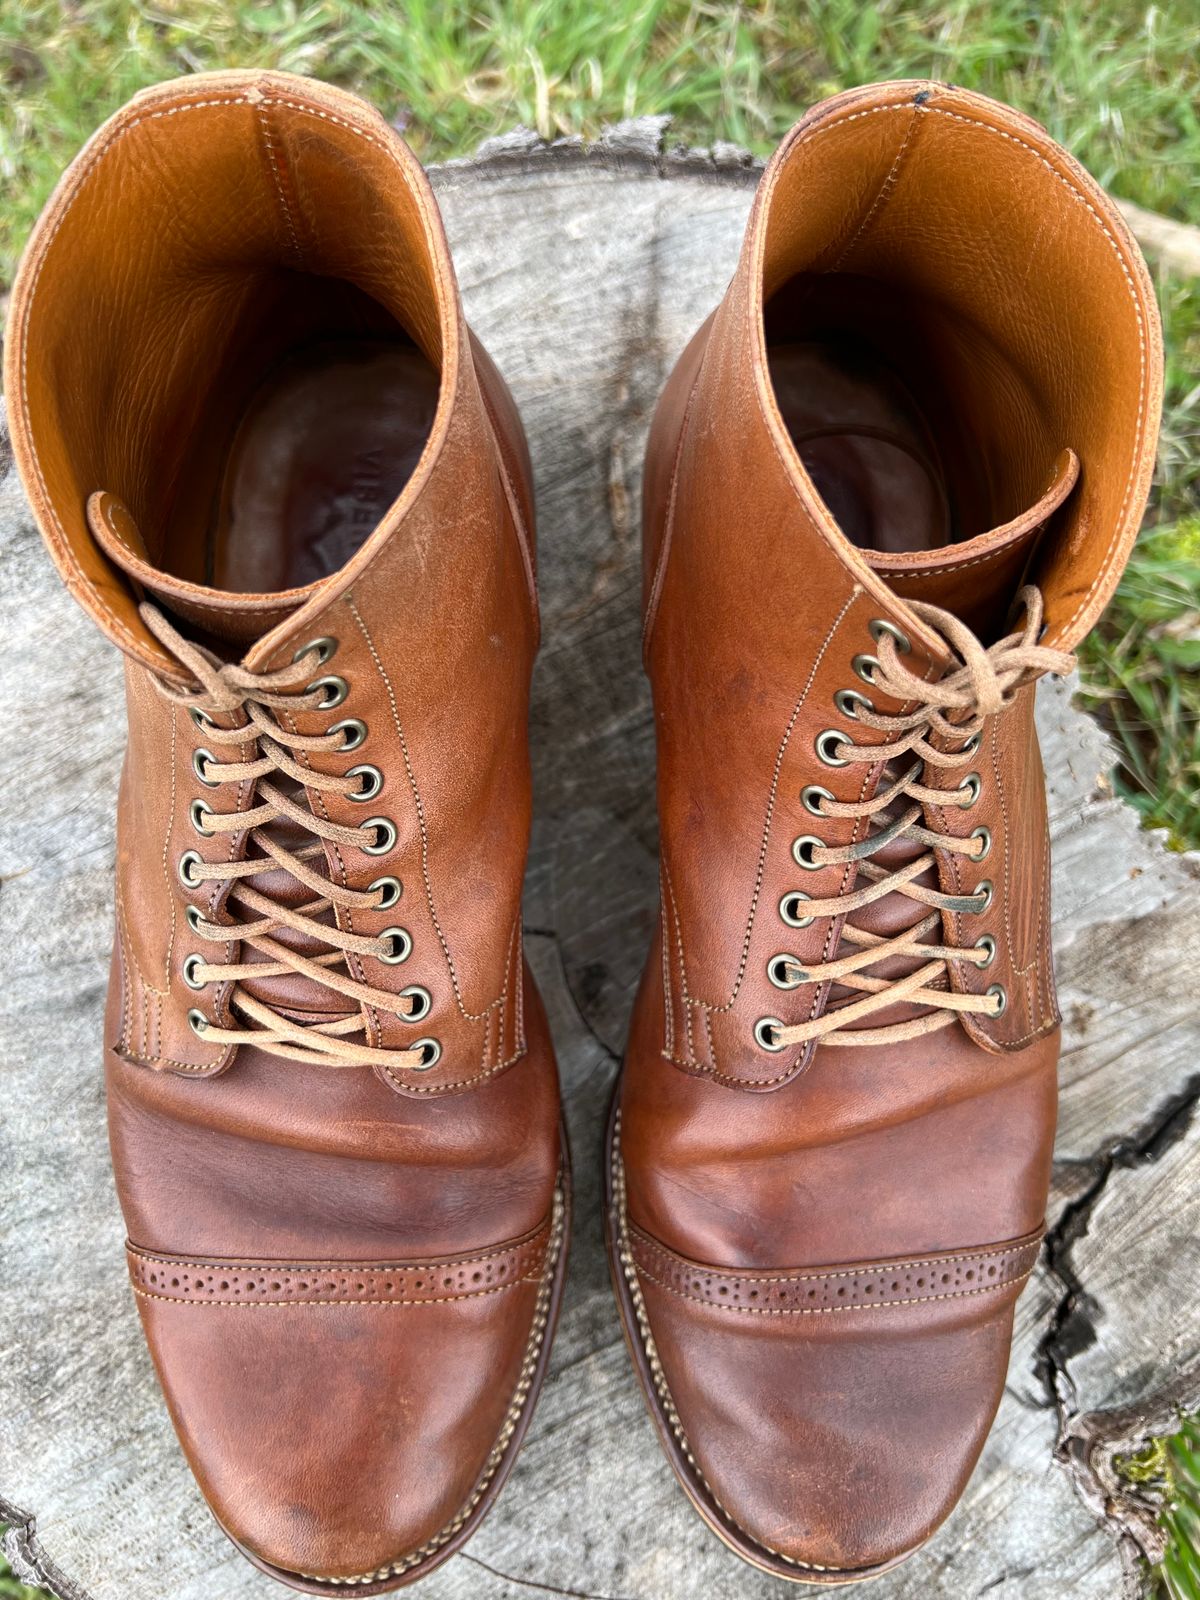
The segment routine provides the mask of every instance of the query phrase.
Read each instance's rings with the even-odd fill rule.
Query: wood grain
[[[470,1548],[424,1582],[426,1600],[502,1600],[529,1587],[615,1600],[754,1600],[783,1590],[733,1558],[691,1514],[656,1446],[621,1340],[601,1250],[598,1171],[601,1123],[654,913],[656,888],[652,713],[638,658],[638,517],[640,459],[651,408],[671,363],[730,275],[757,172],[742,151],[666,152],[663,118],[623,125],[591,148],[514,135],[435,172],[470,319],[510,381],[527,424],[537,473],[544,639],[535,685],[536,820],[526,904],[527,941],[557,1037],[575,1152],[578,1224],[565,1313],[546,1390],[512,1483]],[[0,432],[0,580],[6,645],[0,743],[0,1050],[4,1059],[0,1315],[0,1514],[16,1524],[7,1541],[18,1569],[52,1579],[65,1600],[261,1600],[280,1591],[233,1553],[209,1517],[182,1461],[142,1342],[122,1260],[122,1229],[108,1167],[98,1055],[110,933],[113,799],[124,732],[118,660],[64,594],[35,535]],[[999,1420],[960,1508],[929,1548],[871,1589],[873,1596],[1110,1600],[1131,1577],[1136,1538],[1153,1541],[1146,1517],[1111,1492],[1112,1441],[1200,1396],[1200,1131],[1191,1120],[1200,1088],[1200,860],[1168,853],[1110,793],[1110,752],[1062,685],[1043,691],[1039,711],[1051,792],[1058,969],[1067,1031],[1049,1249],[1020,1305],[1010,1377]]]

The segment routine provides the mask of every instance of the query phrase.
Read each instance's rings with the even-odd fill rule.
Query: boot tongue
[[[87,506],[88,521],[93,537],[107,558],[141,589],[204,636],[200,642],[241,647],[238,653],[279,623],[310,596],[307,591],[295,597],[273,599],[205,588],[159,570],[153,563],[136,522],[125,503],[105,490],[90,495]]]
[[[914,599],[934,604],[956,615],[985,643],[998,636],[1005,626],[1011,604],[1032,564],[1040,538],[1051,518],[1071,493],[1079,477],[1079,460],[1070,449],[1062,451],[1053,463],[1046,490],[1028,509],[1007,523],[967,541],[910,553],[863,551],[862,556],[902,599]]]
[[[232,646],[238,654],[297,606],[298,601],[264,605],[261,598],[204,589],[154,568],[142,535],[127,507],[112,494],[102,492],[91,495],[86,511],[93,536],[110,561],[165,608],[188,622],[201,641],[223,654]],[[346,1015],[348,1008],[340,996],[301,973],[289,973],[261,979],[243,977],[242,988],[295,1019],[319,1021]],[[296,909],[312,898],[311,891],[269,860],[262,871],[245,881],[276,903]],[[272,825],[272,836],[291,851],[298,852],[312,842],[312,836],[284,817]],[[314,960],[329,948],[314,937],[283,928],[275,935],[278,941]],[[303,789],[281,773],[274,776],[275,786],[304,805]],[[249,965],[266,960],[245,945],[240,958]],[[333,923],[328,911],[322,920]]]
[[[1065,450],[1055,459],[1046,490],[1033,505],[1015,519],[970,541],[903,555],[864,550],[863,557],[901,598],[923,600],[955,614],[985,643],[1003,633],[1013,599],[1032,563],[1040,537],[1051,517],[1071,492],[1079,476],[1079,462],[1073,451]],[[851,918],[856,926],[883,936],[894,935],[919,923],[927,909],[901,892],[893,892]],[[927,846],[917,841],[899,837],[871,857],[879,865],[894,871],[921,855]],[[915,959],[893,958],[870,968],[871,975],[893,979],[915,970],[920,963]],[[916,1014],[913,1005],[903,1001],[870,1019],[870,1026],[882,1026]],[[831,1008],[859,997],[857,993],[837,983],[830,992]],[[889,784],[899,776],[897,765],[890,763],[880,782]],[[929,887],[937,887],[932,871],[916,881]],[[836,954],[849,955],[852,946],[843,943]]]

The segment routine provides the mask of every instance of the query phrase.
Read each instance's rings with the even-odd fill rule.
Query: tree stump
[[[434,172],[470,319],[508,378],[526,420],[537,477],[544,640],[535,683],[536,818],[526,903],[526,945],[551,1013],[574,1143],[578,1221],[565,1309],[546,1388],[513,1479],[475,1540],[422,1585],[425,1600],[501,1600],[529,1587],[611,1600],[750,1600],[782,1590],[729,1555],[689,1509],[655,1441],[620,1334],[602,1251],[599,1188],[601,1127],[657,902],[652,715],[639,660],[639,476],[647,424],[665,374],[731,274],[758,168],[738,150],[667,151],[664,118],[621,125],[591,147],[512,134]],[[3,1293],[0,1297],[0,1510],[14,1567],[73,1600],[262,1600],[281,1592],[234,1553],[209,1516],[182,1460],[144,1348],[122,1258],[123,1229],[110,1177],[98,1056],[111,920],[114,797],[124,732],[118,658],[65,595],[35,534],[0,431],[0,574],[7,639],[1,744],[0,973],[4,1023]],[[1111,751],[1064,686],[1046,685],[1040,700],[1054,851],[1055,938],[1065,1033],[1056,1175],[1043,1260],[1018,1309],[1015,1347],[1001,1415],[961,1505],[932,1545],[871,1589],[877,1600],[1010,1594],[1024,1600],[1107,1600],[1138,1592],[1137,1554],[1154,1548],[1153,1518],[1112,1472],[1113,1455],[1200,1398],[1200,1132],[1191,1122],[1200,1090],[1200,858],[1169,853],[1111,793]]]

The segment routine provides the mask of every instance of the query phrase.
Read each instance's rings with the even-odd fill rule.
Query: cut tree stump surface
[[[748,1600],[787,1590],[731,1556],[691,1512],[658,1447],[621,1338],[602,1253],[598,1173],[601,1127],[657,902],[652,715],[638,656],[640,456],[656,394],[687,338],[719,298],[734,263],[758,169],[738,150],[666,153],[664,118],[620,126],[591,148],[510,135],[434,172],[470,320],[510,381],[528,429],[537,479],[544,640],[534,686],[536,816],[526,901],[526,946],[551,1014],[574,1144],[577,1224],[564,1312],[545,1390],[512,1480],[469,1548],[422,1583],[425,1600],[502,1600],[531,1586],[614,1600]],[[114,799],[125,730],[118,658],[66,596],[37,538],[0,432],[0,578],[5,636],[0,936],[4,1076],[0,1313],[0,1514],[15,1525],[6,1542],[18,1572],[51,1581],[65,1600],[262,1600],[283,1592],[238,1557],[212,1521],[180,1455],[141,1335],[124,1267],[122,1226],[109,1169],[99,1057],[111,922]],[[1065,1025],[1061,1115],[1047,1249],[1019,1308],[1010,1375],[998,1421],[959,1509],[927,1549],[870,1590],[880,1600],[976,1597],[1101,1600],[1136,1591],[1137,1538],[1153,1549],[1153,1522],[1113,1475],[1112,1455],[1200,1398],[1200,1130],[1191,1120],[1200,1090],[1200,858],[1169,853],[1110,792],[1111,750],[1064,685],[1045,685],[1038,705],[1050,791],[1058,978]]]

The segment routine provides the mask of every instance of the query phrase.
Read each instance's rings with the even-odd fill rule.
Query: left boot
[[[1014,1303],[1038,1253],[1053,1147],[1059,1031],[1051,965],[1046,804],[1033,717],[1035,680],[1063,671],[1115,587],[1140,523],[1154,460],[1161,382],[1159,322],[1144,265],[1114,205],[1038,125],[990,101],[939,84],[894,83],[851,92],[815,109],[786,140],[763,176],[733,283],[670,377],[652,428],[645,478],[646,662],[656,701],[662,916],[638,996],[610,1136],[608,1221],[613,1275],[630,1347],[667,1455],[700,1514],[745,1559],[781,1577],[835,1585],[879,1574],[921,1545],[953,1507],[979,1455],[1006,1378]]]

